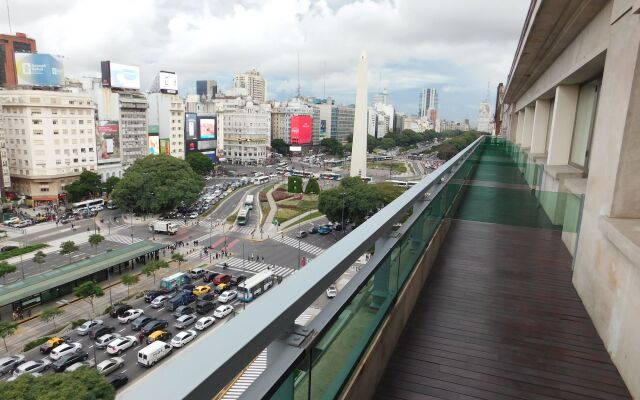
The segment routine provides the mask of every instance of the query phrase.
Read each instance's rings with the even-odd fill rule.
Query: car
[[[186,314],[188,315],[183,315],[179,317],[174,325],[177,329],[182,329],[192,324],[196,321],[196,316],[193,314]]]
[[[206,270],[202,268],[194,268],[189,271],[189,275],[192,280],[196,280],[202,278],[206,272]]]
[[[108,326],[104,325],[100,326],[99,326],[92,328],[89,332],[89,337],[92,339],[98,338],[108,333],[112,333],[115,331],[115,327]]]
[[[216,308],[217,304],[215,302],[211,301],[200,300],[196,302],[196,312],[201,315],[207,314],[207,313]]]
[[[300,231],[296,234],[296,238],[302,239],[300,238],[306,238],[308,235],[309,234],[305,231]]]
[[[15,355],[11,356],[0,358],[0,375],[4,375],[4,374],[12,371],[26,360],[24,355]]]
[[[51,362],[47,358],[39,360],[28,361],[19,365],[18,367],[14,369],[13,374],[14,377],[18,377],[24,374],[28,373],[32,374],[35,373],[39,373],[46,370],[51,366]]]
[[[145,313],[142,309],[130,309],[126,311],[122,314],[122,315],[118,317],[118,319],[121,324],[125,324],[132,321],[141,316]]]
[[[178,318],[184,315],[191,314],[195,311],[194,310],[192,306],[185,305],[177,307],[174,313],[174,317]]]
[[[188,284],[181,285],[179,289],[181,291],[186,291],[192,293],[196,286],[192,284],[186,283]]]
[[[330,285],[330,287],[326,290],[326,294],[328,298],[334,298],[337,294],[337,288],[335,284],[334,285]]]
[[[170,340],[172,336],[172,333],[167,330],[157,330],[148,335],[146,339],[146,343],[149,344],[155,341],[163,341],[165,342]]]
[[[321,235],[326,235],[332,232],[332,230],[331,226],[327,225],[323,225],[318,228],[318,233]]]
[[[68,354],[79,352],[82,348],[82,344],[78,342],[72,343],[65,343],[52,350],[49,356],[52,360],[57,360]]]
[[[155,320],[155,318],[148,316],[143,315],[134,320],[131,324],[131,327],[133,331],[137,331],[141,329],[142,327],[150,322]]]
[[[314,225],[313,225],[306,231],[310,234],[317,234],[318,232],[318,227]]]
[[[152,303],[153,300],[159,296],[168,294],[165,290],[150,290],[145,292],[144,301],[147,303]]]
[[[207,270],[206,270],[203,277],[203,281],[206,282],[212,282],[220,273],[215,272]]]
[[[214,301],[216,297],[216,294],[210,292],[200,297],[200,300],[209,301]]]
[[[232,277],[230,284],[232,286],[237,286],[246,280],[248,278],[244,275],[240,275],[236,277]]]
[[[160,295],[156,297],[155,297],[151,303],[151,307],[154,308],[160,308],[164,306],[164,302],[172,297],[173,296],[167,295]]]
[[[96,348],[101,349],[106,348],[109,343],[121,337],[122,336],[118,333],[108,333],[99,337],[95,340],[95,344]]]
[[[117,318],[123,315],[126,311],[131,309],[134,308],[130,305],[126,304],[120,304],[122,305],[113,306],[110,312],[110,316],[114,318]]]
[[[230,305],[222,305],[216,309],[214,313],[214,317],[218,319],[221,319],[227,316],[233,312],[233,307]]]
[[[79,351],[79,352],[68,354],[62,357],[58,360],[53,363],[52,367],[55,372],[62,372],[66,370],[66,368],[78,362],[88,360],[89,354],[83,351]]]
[[[191,213],[189,216],[190,219],[194,219],[198,218],[198,213],[194,212],[195,213]]]
[[[228,290],[230,290],[231,286],[230,281],[227,283],[222,283],[216,286],[214,290],[214,293],[219,294],[221,294]]]
[[[129,380],[128,376],[121,372],[122,373],[117,373],[113,375],[109,378],[109,383],[116,389],[118,389],[124,386]]]
[[[177,348],[182,347],[187,344],[194,339],[197,335],[195,331],[193,330],[187,330],[185,331],[180,332],[175,336],[174,336],[170,343],[172,347]]]
[[[117,369],[121,368],[124,364],[124,359],[117,357],[113,357],[99,363],[96,368],[98,373],[105,376],[113,372]]]
[[[202,331],[213,325],[215,322],[215,318],[210,316],[200,318],[195,325],[195,329]]]
[[[107,353],[111,355],[116,354],[120,355],[124,351],[139,344],[138,338],[134,336],[123,336],[111,342],[107,347]]]
[[[229,290],[224,292],[218,297],[218,301],[222,303],[226,303],[236,298],[237,298],[237,291],[233,290]]]
[[[83,324],[76,328],[76,333],[81,336],[87,335],[90,332],[88,331],[98,325],[102,325],[104,321],[100,320],[90,320],[83,323]]]
[[[73,364],[66,368],[64,372],[72,372],[80,368],[85,367],[91,368],[95,366],[95,362],[92,360],[88,360],[90,361],[83,361],[77,362]]]
[[[52,350],[61,345],[70,341],[72,340],[67,336],[63,336],[61,337],[53,337],[48,340],[41,345],[39,349],[41,353],[45,354],[49,354]]]
[[[199,296],[209,293],[211,291],[211,287],[206,285],[201,285],[203,286],[198,286],[194,288],[193,293],[194,295]]]
[[[147,335],[154,331],[161,330],[167,327],[168,326],[168,322],[164,320],[154,320],[144,325],[141,329],[143,334]]]

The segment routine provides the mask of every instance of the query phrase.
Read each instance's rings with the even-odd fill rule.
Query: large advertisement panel
[[[303,144],[307,144],[311,143],[312,137],[312,116],[304,115],[298,116],[292,116],[290,122],[290,144],[294,145]]]
[[[209,140],[205,141],[198,141],[197,143],[198,151],[211,150],[216,148],[216,142],[214,141]]]
[[[195,113],[185,113],[185,137],[187,140],[191,140],[196,139],[197,127],[197,117]]]
[[[160,150],[160,154],[163,155],[170,155],[170,139],[161,139],[159,140]]]
[[[119,128],[118,121],[106,120],[99,120],[96,132],[96,139],[98,151],[98,164],[102,164],[114,162],[119,162],[121,156],[120,151]]]
[[[52,55],[41,53],[37,54],[33,53],[15,53],[16,72],[18,85],[43,86],[55,87],[64,86],[64,66],[60,59]]]
[[[127,65],[110,62],[110,86],[115,88],[132,89],[140,89],[141,86],[140,81],[140,68],[136,66]]]
[[[160,153],[160,143],[159,136],[148,136],[149,152],[150,155],[159,155]]]
[[[159,74],[159,88],[161,92],[166,93],[170,93],[174,94],[179,92],[178,91],[177,74],[173,72],[161,71]]]
[[[216,119],[212,117],[199,117],[199,140],[216,140]]]

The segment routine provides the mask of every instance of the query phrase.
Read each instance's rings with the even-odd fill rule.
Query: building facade
[[[219,135],[224,137],[224,143],[220,146],[227,163],[246,165],[263,165],[266,160],[271,141],[271,106],[267,104],[255,104],[248,102],[242,107],[225,107],[217,113],[219,128]]]
[[[234,76],[234,88],[243,88],[247,89],[247,95],[250,96],[254,103],[265,103],[267,96],[267,83],[264,77],[256,70],[252,68],[252,70]]]
[[[492,133],[492,126],[493,126],[491,114],[491,109],[490,105],[487,100],[480,103],[478,115],[478,120],[477,131],[487,133]]]
[[[312,144],[315,145],[319,144],[320,130],[320,114],[321,110],[319,106],[315,105],[308,105],[297,99],[291,101],[282,103],[274,102],[271,111],[271,135],[272,139],[283,139],[287,144],[291,143],[291,116],[307,115],[313,118],[312,135]]]
[[[438,118],[437,114],[438,106],[438,94],[436,89],[432,88],[427,88],[422,90],[419,97],[418,118],[426,118],[434,122]]]
[[[16,33],[16,35],[0,35],[0,86],[10,88],[17,86],[17,79],[15,67],[15,53],[33,53],[37,51],[35,40],[27,37],[25,33]]]
[[[0,101],[2,105],[2,119],[7,156],[13,191],[24,196],[27,204],[34,205],[55,204],[63,197],[64,187],[74,181],[85,170],[96,171],[97,152],[95,130],[95,104],[90,94],[59,91],[27,90],[0,91]]]
[[[148,114],[148,120],[150,151],[155,144],[159,145],[158,153],[153,154],[166,154],[181,159],[185,159],[184,124],[185,103],[177,94],[155,93],[151,93],[147,95],[147,100],[149,105]],[[158,142],[154,143],[153,135],[158,135]]]
[[[217,81],[213,80],[197,80],[196,83],[196,93],[198,97],[202,100],[206,100],[215,99],[217,92]]]

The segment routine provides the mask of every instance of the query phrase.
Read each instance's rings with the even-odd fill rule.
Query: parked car
[[[109,343],[121,337],[122,336],[118,333],[108,333],[99,337],[95,340],[95,344],[96,348],[101,349],[106,348]]]
[[[93,339],[97,338],[103,335],[108,333],[112,333],[115,331],[115,327],[108,326],[104,325],[100,326],[99,326],[92,328],[89,332],[89,336],[92,340]]]
[[[86,361],[77,362],[64,369],[66,370],[64,371],[69,373],[83,367],[91,368],[95,366],[95,362],[92,360],[90,360]]]
[[[318,232],[320,235],[324,235],[328,234],[332,232],[332,230],[331,226],[327,225],[323,225],[318,228]]]
[[[194,327],[198,330],[202,331],[213,325],[215,322],[215,318],[210,316],[200,318],[196,323]]]
[[[207,301],[201,300],[196,303],[196,312],[201,315],[207,314],[209,312],[215,308],[216,304],[211,301]]]
[[[201,285],[203,286],[198,286],[194,288],[193,293],[194,295],[199,296],[209,293],[211,291],[211,287],[207,285]]]
[[[28,361],[19,365],[13,372],[13,376],[17,377],[27,373],[33,374],[34,373],[38,373],[42,372],[46,370],[51,366],[51,362],[45,358],[41,360]]]
[[[137,331],[141,329],[142,327],[150,322],[155,320],[155,318],[149,316],[145,316],[143,315],[134,320],[131,324],[131,327],[133,331]]]
[[[23,363],[25,359],[25,355],[16,355],[0,358],[0,375],[4,375],[4,374],[12,371],[18,366]]]
[[[334,298],[337,294],[337,288],[335,284],[331,285],[330,286],[326,291],[326,294],[328,298]]]
[[[49,356],[52,360],[57,360],[61,358],[66,355],[80,351],[82,348],[82,344],[78,342],[72,343],[65,343],[52,350]]]
[[[306,231],[310,234],[317,234],[318,232],[318,227],[314,225],[313,225]]]
[[[158,330],[153,332],[147,336],[146,343],[149,344],[153,342],[158,340],[163,341],[168,341],[172,338],[172,333],[166,330]]]
[[[142,327],[142,330],[143,334],[147,335],[154,331],[161,330],[167,327],[168,326],[168,322],[163,320],[153,320],[147,324]]]
[[[131,305],[125,304],[120,304],[122,305],[113,306],[113,307],[110,312],[110,316],[114,318],[117,318],[121,316],[127,311],[133,308]]]
[[[145,291],[144,301],[147,303],[152,303],[153,300],[159,296],[164,295],[166,295],[167,292],[164,290],[150,290],[146,292]]]
[[[100,320],[90,320],[83,323],[83,324],[76,328],[76,331],[78,335],[83,336],[88,334],[90,329],[91,329],[98,325],[102,325],[104,321]]]
[[[124,386],[129,380],[128,376],[123,373],[118,373],[113,375],[109,378],[109,382],[116,390]]]
[[[99,363],[96,368],[98,373],[106,376],[113,372],[117,369],[121,368],[124,364],[124,359],[117,357],[113,357]]]
[[[218,297],[218,301],[222,303],[226,303],[233,300],[233,299],[237,298],[237,291],[233,290],[228,290],[223,293]]]
[[[173,315],[174,315],[174,317],[178,318],[184,315],[191,314],[195,311],[194,310],[193,307],[185,305],[184,306],[180,306],[177,308],[176,309]]]
[[[192,324],[196,321],[196,316],[193,314],[186,314],[188,315],[183,315],[177,319],[175,324],[174,325],[177,329],[182,329]]]
[[[187,330],[185,331],[179,332],[171,341],[171,346],[175,348],[183,347],[185,345],[192,341],[197,335],[195,331],[193,330]]]
[[[65,355],[53,363],[52,366],[53,370],[57,372],[62,372],[68,367],[78,362],[88,360],[89,356],[87,352],[81,351],[74,353]]]
[[[49,354],[52,350],[59,346],[63,344],[71,341],[70,337],[66,336],[61,336],[63,337],[53,337],[51,338],[41,345],[39,349],[41,353],[45,354]]]
[[[160,295],[156,297],[151,301],[151,307],[154,308],[160,308],[164,306],[164,302],[172,297],[169,295]]]
[[[124,351],[132,347],[137,346],[139,342],[137,337],[133,336],[123,336],[111,342],[107,347],[107,353],[111,355],[115,354],[120,355]]]
[[[214,317],[218,319],[221,319],[227,316],[232,313],[233,309],[234,308],[230,305],[223,305],[219,307],[218,307],[214,313]]]

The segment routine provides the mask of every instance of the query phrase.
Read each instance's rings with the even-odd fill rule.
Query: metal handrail
[[[301,314],[365,252],[388,233],[399,219],[417,203],[428,204],[435,198],[434,188],[442,188],[485,138],[481,137],[370,218],[348,235],[348,240],[341,240],[300,270],[250,304],[247,309],[226,322],[223,328],[210,331],[179,352],[124,390],[118,397],[123,400],[147,398],[168,398],[193,399],[212,398],[252,360],[261,351],[271,343],[293,333],[295,319]],[[349,299],[346,294],[335,298],[330,307],[336,315],[342,307],[337,302],[347,303]],[[331,316],[325,316],[326,324],[331,320]]]

